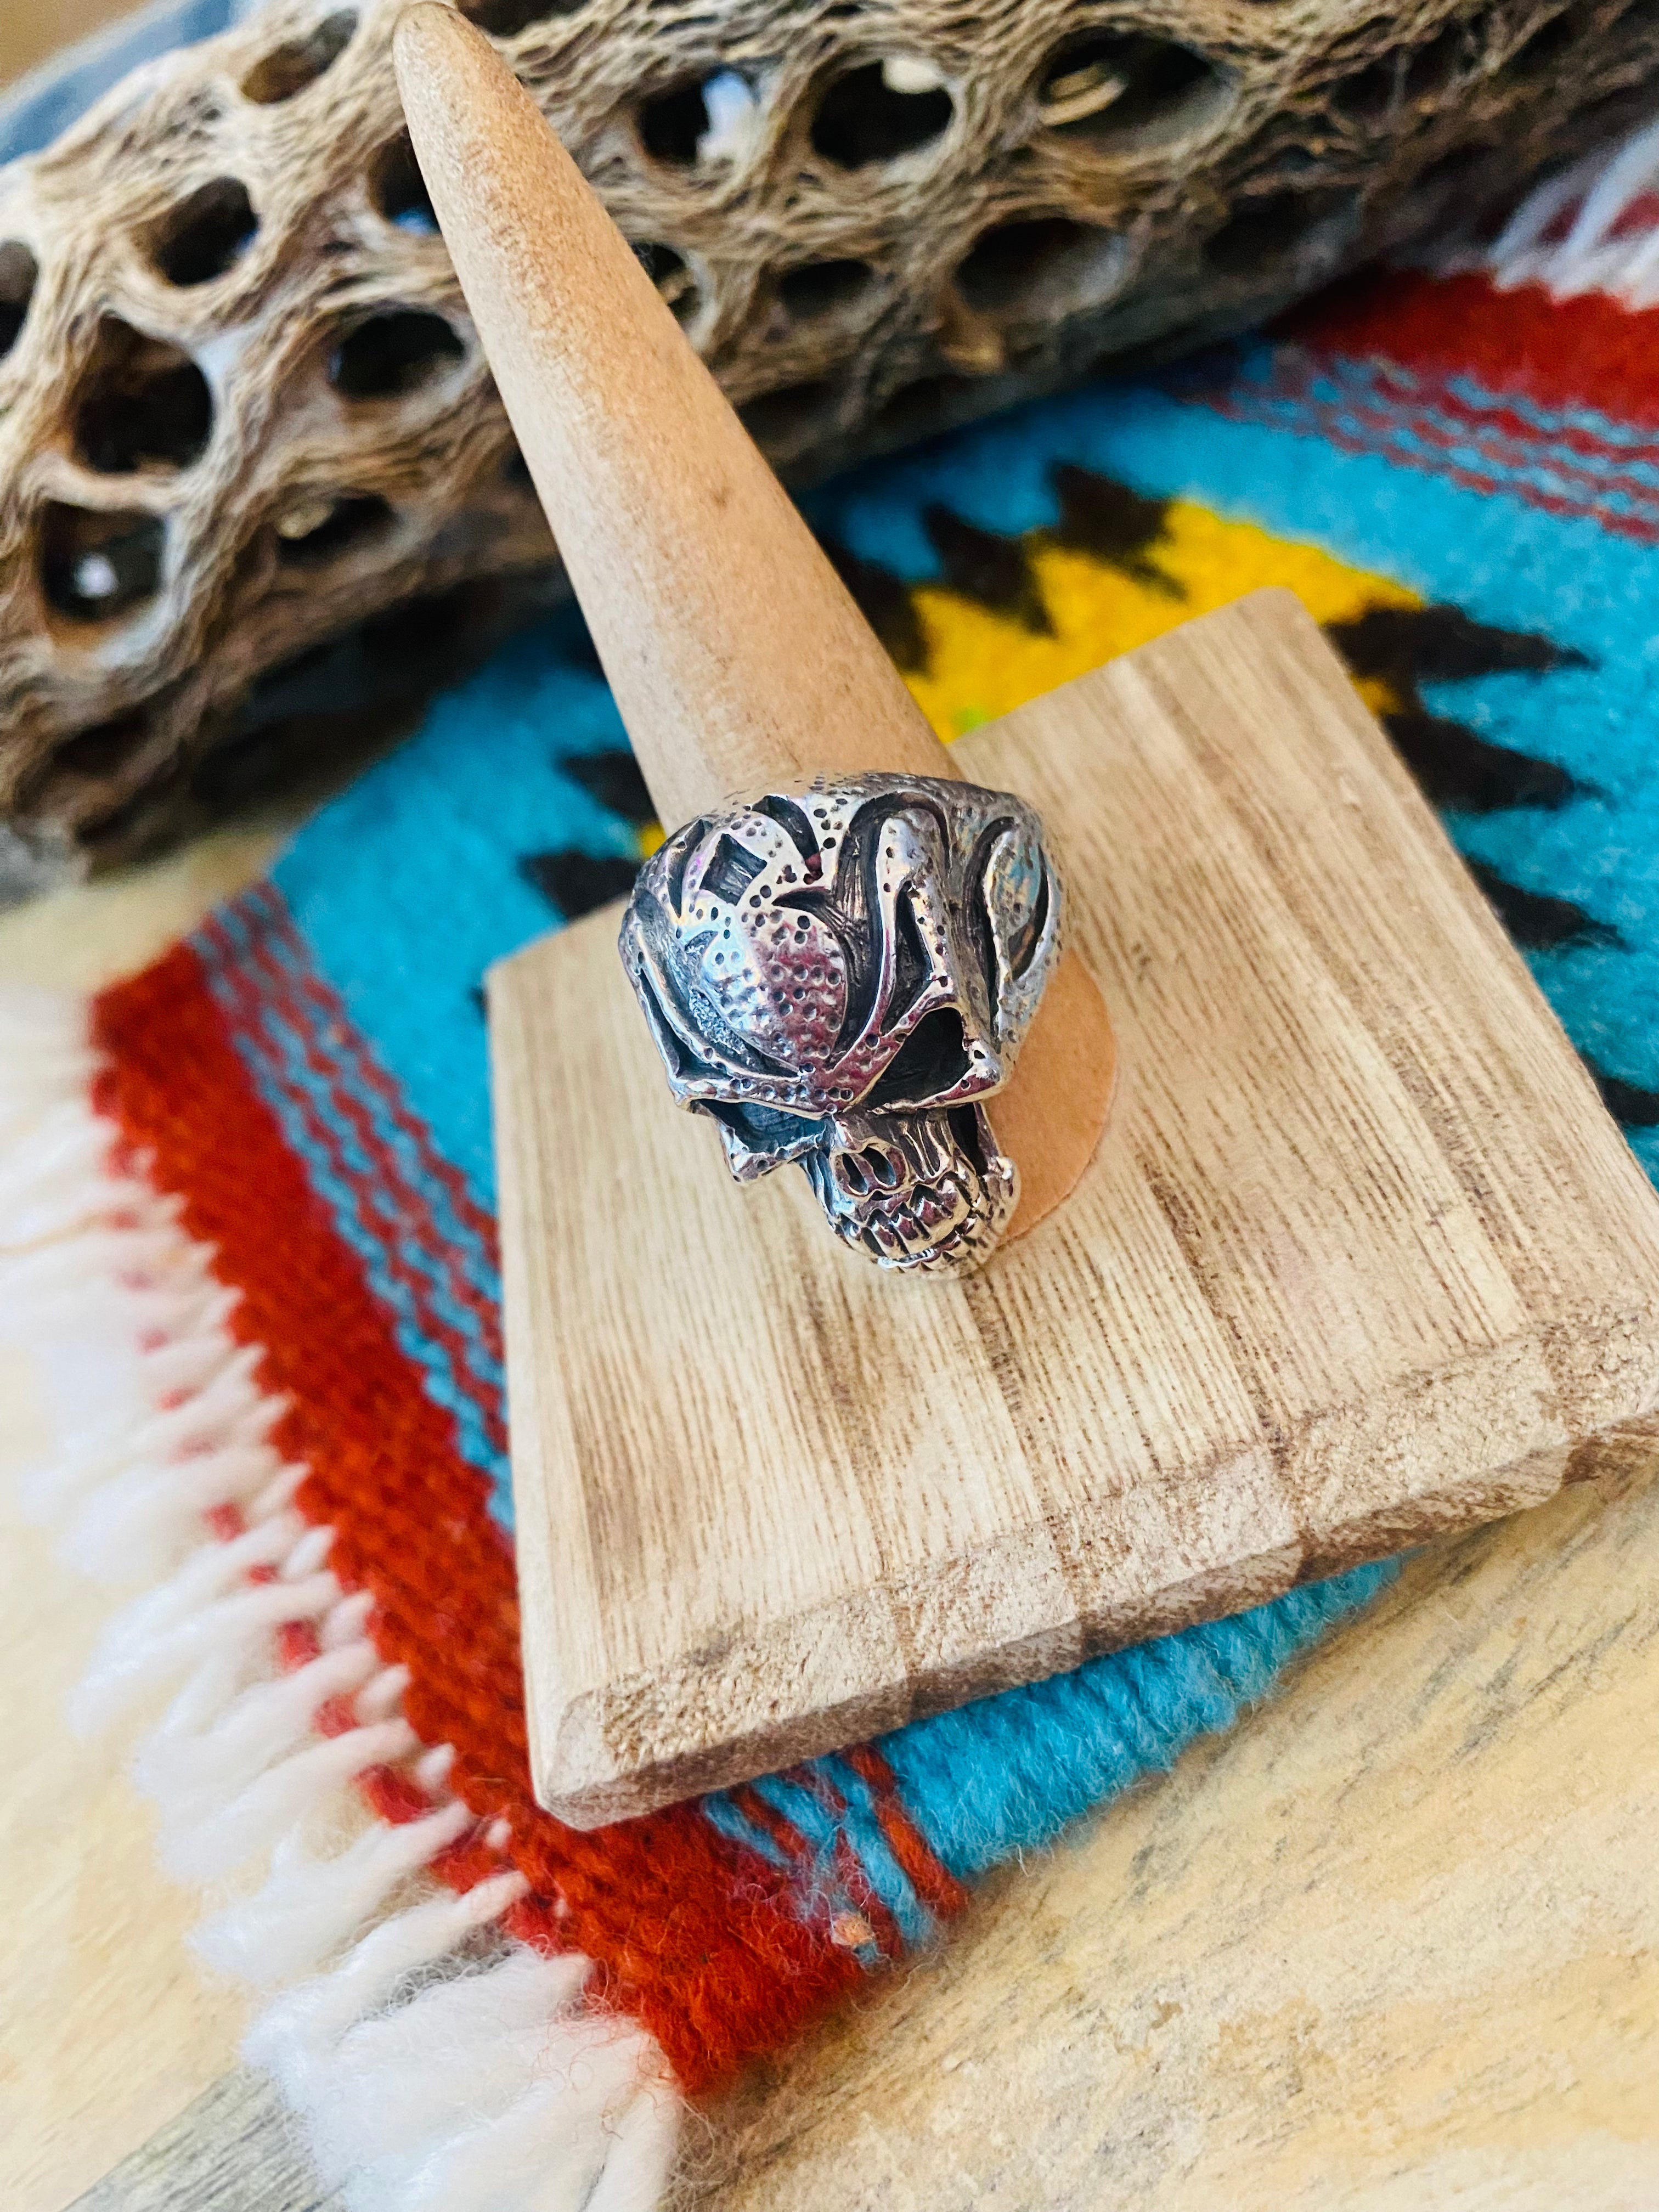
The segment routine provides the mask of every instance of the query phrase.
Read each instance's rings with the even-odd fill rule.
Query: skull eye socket
[[[719,1122],[730,1169],[738,1181],[753,1181],[786,1163],[813,1153],[824,1144],[828,1126],[824,1121],[749,1103],[726,1100],[697,1101],[696,1109]]]
[[[941,1007],[924,1018],[860,1103],[865,1109],[873,1111],[899,1104],[920,1104],[955,1087],[969,1073],[971,1066],[961,1015],[955,1007]]]
[[[909,895],[902,891],[896,906],[893,985],[884,1025],[895,1026],[909,1010],[933,977],[933,968]]]

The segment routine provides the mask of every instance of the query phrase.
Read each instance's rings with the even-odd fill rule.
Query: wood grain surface
[[[1653,2212],[1659,2160],[1658,1768],[1647,1752],[1659,1696],[1659,1487],[1634,1473],[1573,1487],[1537,1510],[1421,1549],[1393,1595],[1340,1633],[1266,1707],[988,1890],[935,1958],[873,1980],[867,2002],[763,2071],[695,2130],[703,2203],[721,2212]],[[9,1471],[44,1443],[24,1374],[0,1373],[0,1603],[10,1672],[3,1720],[9,1808],[0,1841],[8,1947],[0,1978],[0,2201],[9,2212],[60,2212],[119,2160],[96,2212],[149,2212],[161,2173],[170,2212],[202,2212],[191,2187],[204,2164],[218,2176],[212,2212],[291,2212],[292,2149],[275,2105],[204,2091],[233,2063],[240,2002],[204,1984],[183,1942],[195,1901],[155,1869],[149,1813],[120,1775],[124,1748],[69,1736],[62,1704],[107,1604],[19,1519]],[[220,848],[211,870],[173,862],[0,918],[0,978],[81,988],[146,957],[234,884],[234,854]],[[239,848],[250,874],[270,840]]]
[[[1243,1607],[1312,1576],[1547,1497],[1613,1436],[1637,1449],[1659,1402],[1659,1204],[1518,958],[1298,602],[1274,592],[1194,622],[962,741],[969,774],[1034,802],[1061,839],[1073,939],[1103,985],[1123,1044],[1122,1094],[1108,1139],[1062,1211],[966,1282],[884,1277],[827,1237],[799,1175],[734,1187],[702,1121],[674,1111],[615,954],[613,909],[502,963],[490,981],[512,1431],[532,1759],[543,1801],[585,1826],[744,1778],[1188,1621]]]
[[[1568,1489],[1539,1510],[1425,1548],[1369,1615],[1336,1634],[1267,1708],[1184,1757],[1173,1775],[1108,1809],[1059,1848],[1000,1875],[934,1958],[902,1973],[710,2117],[701,2202],[732,2212],[1652,2212],[1659,2201],[1659,1766],[1650,1753],[1659,1681],[1659,1489],[1648,1475]]]

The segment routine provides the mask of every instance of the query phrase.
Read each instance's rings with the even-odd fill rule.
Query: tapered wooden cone
[[[957,771],[890,660],[642,268],[548,125],[486,38],[452,9],[422,0],[403,16],[394,40],[398,76],[413,144],[469,307],[661,819],[671,829],[737,791],[872,769],[948,777]],[[1066,958],[1052,980],[1010,1085],[988,1107],[998,1137],[1020,1169],[1022,1198],[1012,1231],[1027,1231],[1071,1189],[1096,1147],[1109,1109],[1113,1069],[1112,1033],[1097,988],[1076,958]]]

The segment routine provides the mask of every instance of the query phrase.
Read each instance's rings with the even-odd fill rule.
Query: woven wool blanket
[[[166,1687],[173,1699],[137,1757],[173,1869],[205,1884],[251,1862],[268,1869],[202,1932],[209,1959],[276,1991],[249,2044],[306,2120],[319,2172],[362,2208],[651,2205],[668,2181],[682,2108],[939,1934],[981,1876],[1226,1725],[1388,1574],[1379,1565],[653,1818],[578,1835],[536,1808],[527,1782],[504,1419],[482,974],[495,957],[623,890],[658,830],[579,617],[573,611],[513,644],[297,835],[271,876],[152,968],[83,1007],[13,1003],[0,1055],[1,1229],[8,1316],[61,1387],[62,1447],[40,1486],[88,1568],[146,1586],[110,1629],[83,1699],[98,1719]],[[1328,630],[1520,945],[1650,1171],[1659,1173],[1659,779],[1650,708],[1659,577],[1659,133],[1544,189],[1477,266],[1362,279],[1281,330],[1147,382],[1093,386],[867,470],[813,496],[809,515],[939,732],[949,738],[1186,618],[1264,583],[1293,587]]]

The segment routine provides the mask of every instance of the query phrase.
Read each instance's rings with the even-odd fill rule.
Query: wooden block
[[[1101,982],[1119,1032],[1123,1075],[1107,1139],[1066,1206],[965,1282],[884,1275],[829,1241],[797,1172],[742,1189],[726,1179],[712,1130],[674,1109],[614,951],[615,908],[502,963],[490,978],[512,1432],[532,1757],[542,1802],[584,1826],[747,1777],[1177,1626],[1255,1603],[1300,1581],[1547,1497],[1564,1481],[1659,1449],[1659,1204],[1531,980],[1311,621],[1288,594],[1267,592],[1186,626],[960,742],[959,764],[1043,810],[1068,869],[1073,939]]]

